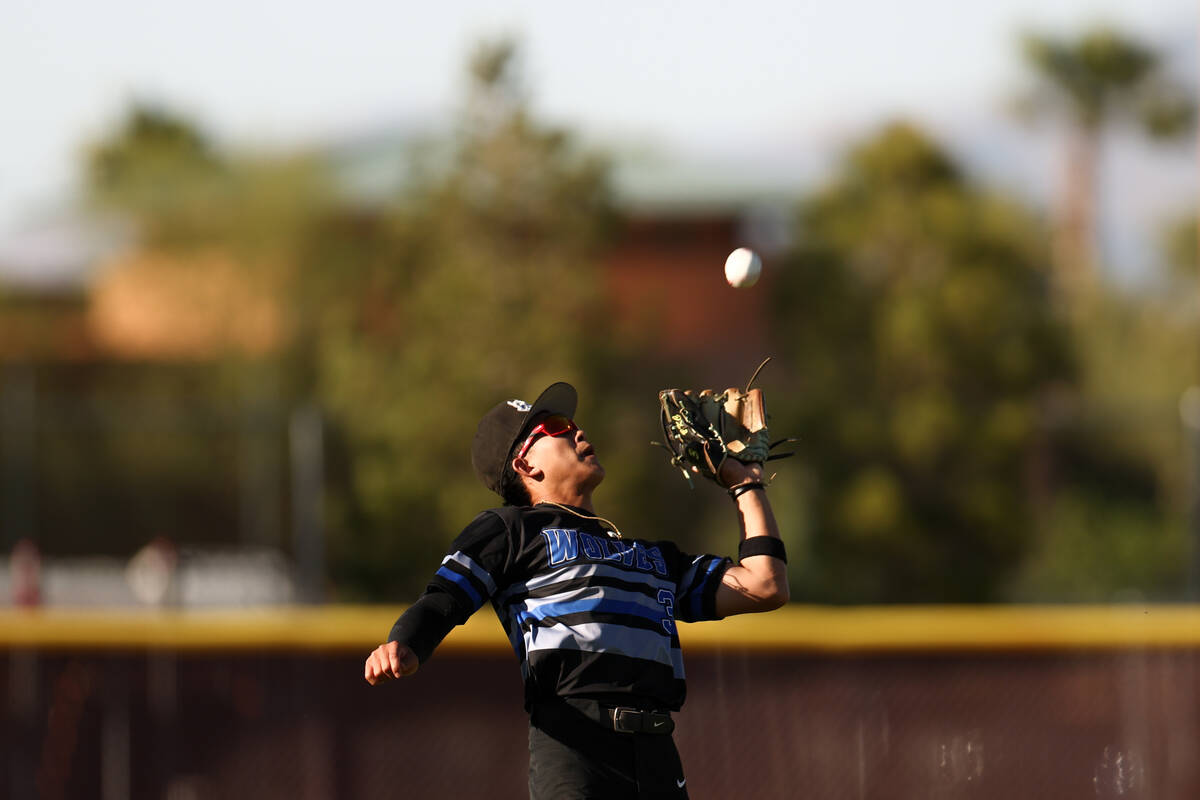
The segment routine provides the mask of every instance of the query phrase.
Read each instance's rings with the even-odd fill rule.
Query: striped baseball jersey
[[[556,696],[577,696],[622,702],[641,701],[677,711],[685,697],[684,667],[675,623],[716,619],[715,594],[730,559],[708,555],[688,555],[671,542],[613,538],[597,521],[548,504],[494,509],[481,513],[457,537],[417,605],[444,607],[447,623],[460,624],[487,602],[492,605],[521,664],[527,707],[538,699]],[[394,630],[407,628],[412,639],[437,639],[424,646],[427,653],[448,631],[415,631],[403,616]]]

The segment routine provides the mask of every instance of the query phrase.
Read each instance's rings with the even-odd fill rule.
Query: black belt
[[[645,710],[629,707],[611,707],[605,708],[614,731],[626,733],[669,734],[673,732],[675,725],[670,713],[663,711]]]

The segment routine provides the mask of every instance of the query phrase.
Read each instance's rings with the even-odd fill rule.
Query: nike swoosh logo
[[[677,789],[678,788],[682,788],[684,787],[686,783],[686,779],[682,779],[680,780],[676,780]]]
[[[653,723],[653,727],[657,728],[667,723],[664,721],[657,721]]]

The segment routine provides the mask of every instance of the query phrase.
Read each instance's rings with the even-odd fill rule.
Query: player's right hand
[[[377,647],[368,658],[365,665],[365,679],[369,684],[374,685],[387,680],[411,675],[417,671],[419,664],[416,654],[409,648],[394,641],[390,641]]]

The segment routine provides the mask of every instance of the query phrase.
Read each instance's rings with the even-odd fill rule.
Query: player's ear
[[[512,466],[513,470],[516,475],[533,479],[539,479],[543,471],[532,464],[526,459],[521,457],[515,457],[512,462]]]

